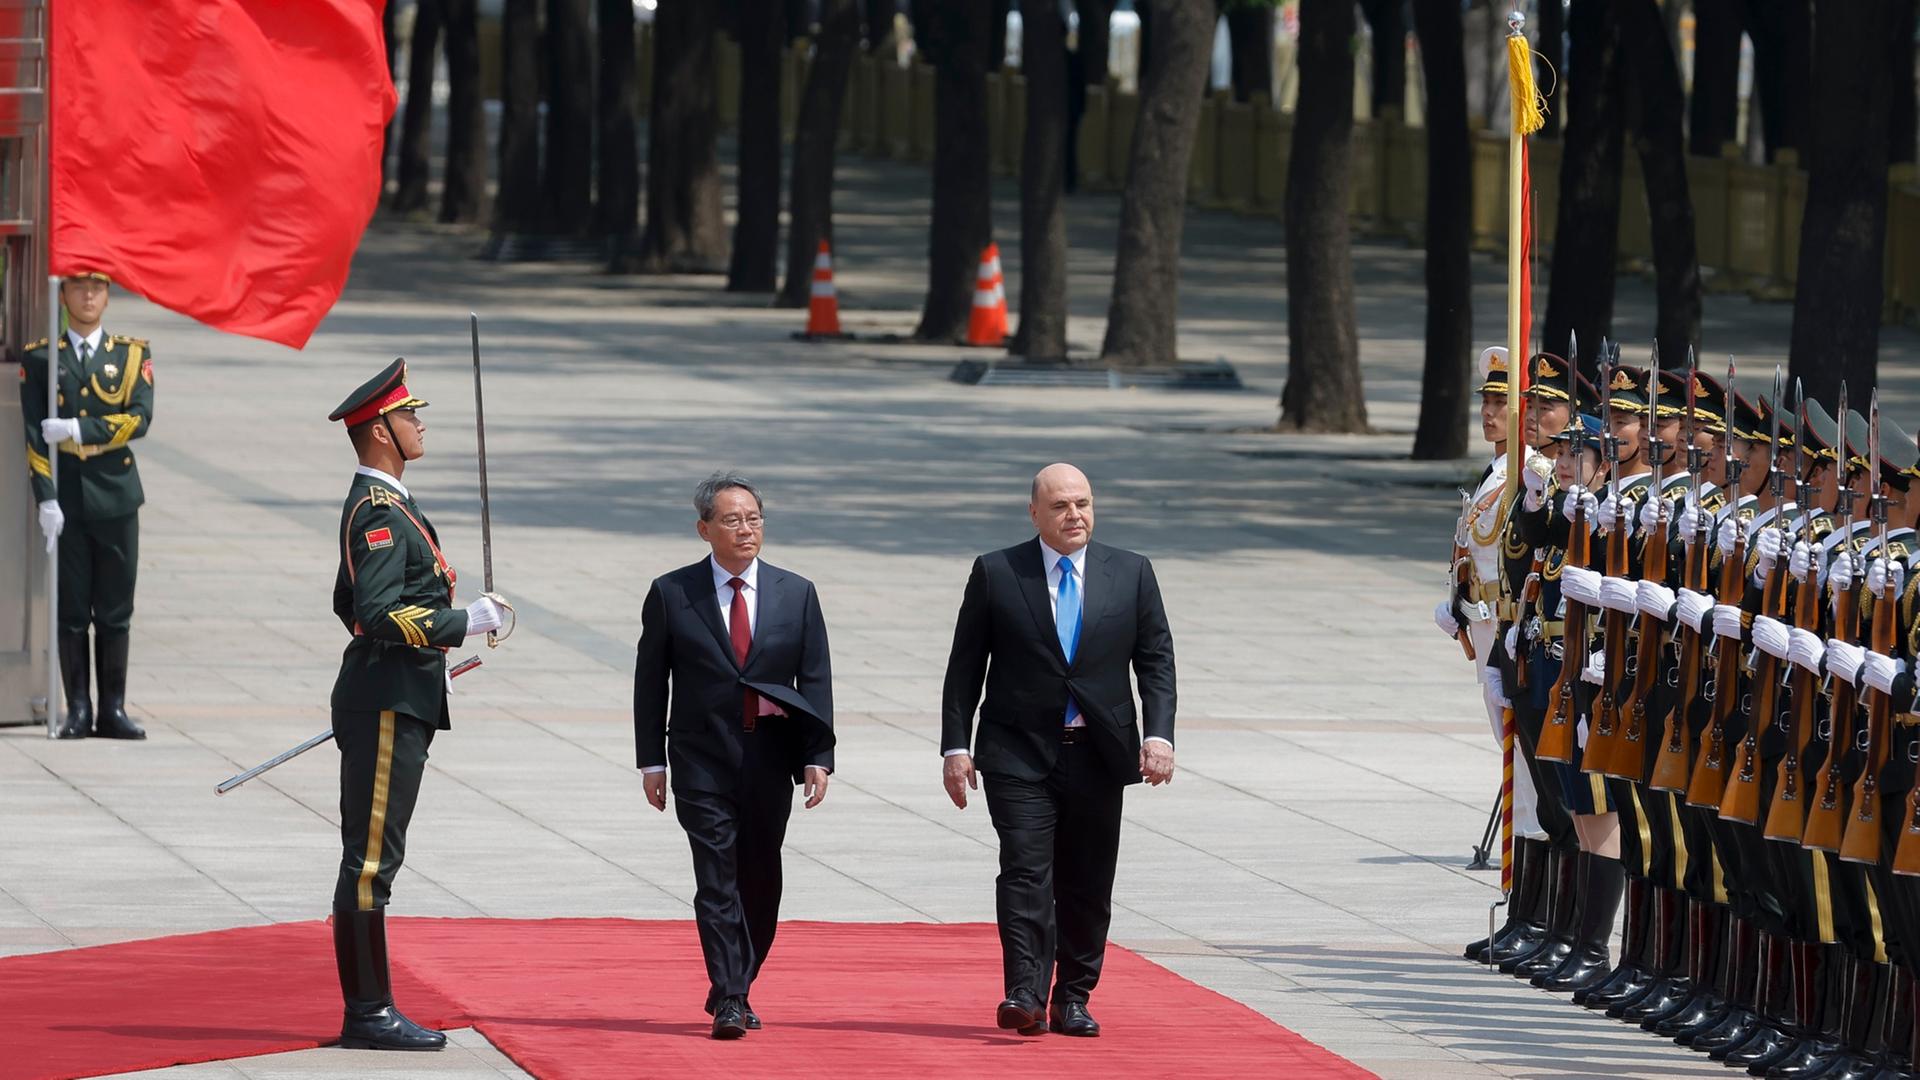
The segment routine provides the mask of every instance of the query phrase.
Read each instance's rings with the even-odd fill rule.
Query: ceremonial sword
[[[470,323],[475,394],[475,415],[479,489],[482,523],[483,565],[483,594],[505,610],[508,620],[504,630],[486,632],[488,648],[495,648],[510,636],[517,622],[511,605],[495,593],[492,557],[489,489],[487,467],[478,319],[477,313],[470,312]]]
[[[215,795],[222,795],[258,776],[334,738],[336,732],[331,728],[297,745],[252,768],[228,778],[216,785]],[[465,659],[448,670],[448,679],[456,678],[481,665],[482,661],[477,656]]]

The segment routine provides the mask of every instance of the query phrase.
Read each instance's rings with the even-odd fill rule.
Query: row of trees
[[[1685,155],[1718,153],[1738,124],[1741,36],[1754,43],[1756,108],[1767,156],[1796,152],[1810,169],[1791,362],[1811,392],[1872,383],[1879,329],[1887,163],[1913,159],[1913,0],[1694,0],[1696,49],[1691,90],[1683,84],[1672,35],[1675,0],[1546,0],[1533,30],[1551,100],[1548,133],[1563,137],[1561,193],[1541,331],[1549,344],[1645,333],[1612,325],[1623,162],[1628,145],[1638,155],[1652,219],[1660,349],[1670,358],[1700,344],[1701,286]],[[894,54],[895,0],[659,0],[655,26],[643,216],[637,134],[638,75],[631,0],[506,0],[502,38],[503,108],[491,224],[495,237],[598,239],[615,273],[726,273],[728,288],[804,306],[817,243],[832,239],[835,151],[852,58],[861,50]],[[1281,398],[1281,425],[1304,430],[1365,430],[1349,219],[1356,50],[1363,18],[1379,48],[1370,69],[1375,102],[1403,101],[1408,13],[1419,47],[1428,137],[1426,355],[1416,457],[1463,455],[1472,359],[1471,152],[1466,29],[1461,0],[1298,0],[1298,94],[1285,194],[1290,372]],[[1139,107],[1123,197],[1102,363],[1135,367],[1175,360],[1179,253],[1189,166],[1219,18],[1233,34],[1233,90],[1241,99],[1271,90],[1275,0],[1135,0],[1142,20]],[[935,124],[927,287],[915,337],[952,341],[965,333],[978,257],[992,233],[985,77],[1003,58],[1008,0],[909,0],[914,48],[935,69]],[[1058,0],[1024,0],[1021,51],[1027,94],[1021,173],[1019,323],[1009,351],[1036,361],[1066,357],[1066,205],[1078,81],[1105,81],[1111,0],[1074,0],[1079,48],[1071,54]],[[441,221],[479,221],[488,166],[480,99],[476,0],[418,0],[391,206],[410,213],[427,209],[429,93],[436,46],[444,53],[452,85]],[[713,41],[725,31],[741,48],[737,215],[730,237],[723,219]],[[813,41],[788,180],[785,279],[781,280],[780,58],[800,35]]]

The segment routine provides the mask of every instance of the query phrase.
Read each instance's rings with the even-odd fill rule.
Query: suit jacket
[[[1080,634],[1073,662],[1068,663],[1058,640],[1038,538],[978,557],[973,565],[959,613],[943,692],[942,749],[972,748],[979,770],[1037,782],[1051,773],[1059,752],[1068,694],[1079,703],[1094,743],[1117,783],[1139,782],[1138,759],[1143,734],[1173,740],[1176,701],[1173,645],[1155,575],[1146,557],[1096,542],[1088,545]],[[1128,677],[1130,665],[1138,685],[1141,709],[1137,716]],[[980,714],[977,736],[972,726],[976,705]]]
[[[655,579],[644,602],[636,665],[634,711],[638,767],[667,765],[675,789],[726,792],[736,789],[742,762],[743,691],[750,688],[784,708],[788,717],[760,717],[759,725],[773,725],[795,783],[803,781],[805,766],[833,767],[832,693],[829,648],[823,616],[814,586],[808,580],[762,561],[759,568],[756,628],[745,665],[738,664],[720,610],[710,559],[705,559]]]

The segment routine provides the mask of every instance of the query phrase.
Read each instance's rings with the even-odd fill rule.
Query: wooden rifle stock
[[[1714,694],[1710,722],[1701,735],[1700,751],[1695,761],[1686,796],[1687,804],[1718,809],[1723,796],[1729,769],[1727,727],[1737,700],[1739,687],[1740,641],[1722,636],[1716,638],[1714,649]],[[1733,548],[1723,559],[1717,595],[1719,604],[1736,605],[1741,600],[1745,544],[1737,538]]]
[[[1882,839],[1879,824],[1879,773],[1886,763],[1890,736],[1891,702],[1888,694],[1869,687],[1867,694],[1867,740],[1863,767],[1854,789],[1852,801],[1853,810],[1844,833],[1839,858],[1850,862],[1877,864],[1881,855]],[[1876,598],[1871,624],[1871,643],[1873,651],[1889,656],[1893,645],[1896,599],[1882,596]]]
[[[1575,744],[1576,712],[1575,693],[1586,659],[1589,613],[1584,604],[1568,599],[1565,604],[1561,670],[1550,691],[1548,709],[1536,748],[1536,757],[1541,760],[1572,763]],[[1591,538],[1583,507],[1576,503],[1564,566],[1588,568],[1591,561]]]
[[[1666,725],[1649,781],[1652,789],[1678,793],[1687,791],[1692,771],[1689,721],[1698,698],[1704,658],[1704,644],[1698,628],[1683,624],[1675,628],[1679,641],[1679,700],[1666,719]],[[1689,536],[1686,541],[1683,555],[1682,584],[1684,588],[1704,593],[1707,582],[1708,545]]]
[[[1454,557],[1453,561],[1454,573],[1455,597],[1470,596],[1474,573],[1471,553],[1463,546],[1457,543],[1454,547]],[[1472,663],[1477,660],[1476,651],[1466,627],[1462,624],[1454,636],[1461,646],[1467,660]]]
[[[1825,759],[1811,786],[1816,798],[1808,805],[1806,829],[1802,837],[1802,846],[1837,853],[1841,846],[1845,822],[1845,811],[1839,758],[1853,742],[1852,723],[1857,704],[1856,687],[1836,678],[1832,683],[1828,746]],[[1856,597],[1852,589],[1835,595],[1834,637],[1852,643],[1858,637]]]
[[[1920,772],[1917,772],[1904,807],[1892,868],[1893,873],[1908,876],[1920,876]],[[1914,749],[1920,749],[1920,744],[1910,744],[1910,760]]]
[[[1793,712],[1793,725],[1788,737],[1786,752],[1779,764],[1774,791],[1762,833],[1768,839],[1798,843],[1806,829],[1806,801],[1803,790],[1802,757],[1814,733],[1818,686],[1815,674],[1795,665],[1792,675],[1790,700]],[[1794,626],[1799,629],[1816,633],[1819,625],[1819,601],[1816,575],[1810,571],[1806,580],[1797,585],[1794,602]]]
[[[1753,693],[1744,735],[1732,770],[1727,779],[1719,810],[1720,818],[1751,825],[1759,822],[1760,732],[1773,721],[1780,685],[1779,658],[1760,652],[1753,681]],[[1768,572],[1762,591],[1761,613],[1776,619],[1784,615],[1785,576],[1777,565]]]
[[[1638,620],[1639,632],[1633,687],[1619,708],[1624,722],[1614,744],[1611,759],[1598,763],[1605,775],[1640,783],[1645,779],[1647,770],[1645,747],[1649,725],[1647,707],[1659,669],[1666,633],[1665,624],[1643,612]],[[1667,577],[1668,542],[1665,534],[1649,537],[1643,546],[1642,579],[1662,583]]]
[[[1593,712],[1593,721],[1582,757],[1582,772],[1600,773],[1616,754],[1620,731],[1619,701],[1616,695],[1616,688],[1624,673],[1628,614],[1608,609],[1603,620],[1605,662],[1603,678]],[[1625,577],[1628,565],[1630,513],[1607,537],[1607,576]]]
[[[1516,611],[1516,654],[1513,658],[1517,687],[1524,690],[1529,686],[1529,664],[1526,659],[1527,646],[1526,629],[1538,607],[1544,564],[1544,555],[1537,549],[1522,587]]]

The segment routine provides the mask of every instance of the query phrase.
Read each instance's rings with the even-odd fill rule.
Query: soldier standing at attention
[[[152,419],[154,372],[146,340],[104,335],[101,324],[108,302],[110,278],[102,272],[84,272],[64,278],[59,288],[68,324],[58,343],[57,415],[47,415],[47,339],[28,346],[21,368],[21,394],[31,482],[49,552],[58,544],[58,646],[66,703],[66,716],[55,729],[56,738],[101,737],[144,740],[146,732],[125,713],[125,693],[138,552],[138,511],[145,497],[129,441],[147,435]],[[98,670],[99,711],[94,710],[88,630]],[[54,487],[50,454],[68,454]]]
[[[466,638],[500,628],[504,604],[487,594],[463,608],[455,606],[455,574],[439,547],[436,533],[400,478],[407,462],[423,455],[425,426],[415,411],[428,404],[407,390],[404,360],[396,360],[382,373],[356,390],[328,418],[345,424],[359,461],[343,510],[334,610],[351,634],[331,699],[333,731],[341,753],[341,821],[343,853],[333,900],[333,935],[345,1010],[341,1046],[360,1049],[439,1050],[445,1035],[416,1025],[394,1007],[387,957],[383,910],[403,858],[406,835],[434,732],[448,728],[446,650]]]

